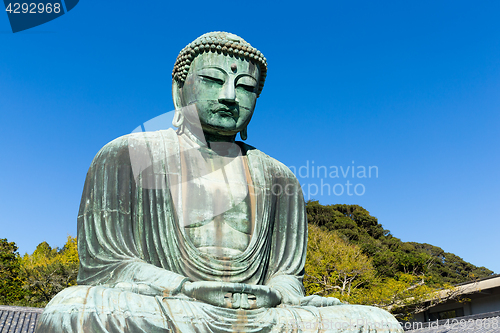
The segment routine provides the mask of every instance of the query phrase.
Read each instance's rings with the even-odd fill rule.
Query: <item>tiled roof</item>
[[[33,333],[35,330],[36,324],[39,317],[43,310],[42,308],[21,307],[0,305],[0,333]]]
[[[451,293],[458,293],[458,295],[469,294],[486,290],[500,287],[500,274],[490,276],[474,281],[461,283],[454,286],[454,291]],[[441,290],[437,295],[442,298],[446,298],[446,297],[450,292],[449,288],[445,290]]]
[[[496,311],[494,312],[484,313],[455,318],[423,323],[406,323],[405,332],[412,333],[481,333],[496,333],[500,332],[500,311]],[[414,325],[415,330],[410,328],[410,324]],[[418,325],[422,324],[422,326]]]

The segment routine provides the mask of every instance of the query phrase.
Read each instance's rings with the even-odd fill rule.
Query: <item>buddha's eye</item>
[[[239,77],[237,81],[236,87],[252,93],[254,93],[256,89],[255,90],[257,82],[253,77],[246,75]]]
[[[250,85],[240,84],[239,85],[238,83],[237,88],[241,88],[249,92],[255,92],[255,87]]]
[[[222,85],[224,84],[224,81],[222,79],[207,75],[199,75],[202,80],[206,82],[215,83]]]

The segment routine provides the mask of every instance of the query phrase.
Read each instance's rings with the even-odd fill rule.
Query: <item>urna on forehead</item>
[[[260,78],[257,96],[259,96],[263,88],[267,72],[267,60],[260,51],[252,46],[242,38],[233,34],[225,32],[209,32],[199,37],[182,49],[176,60],[172,74],[173,79],[182,85],[186,78],[191,64],[195,57],[201,54],[211,52],[221,54],[228,56],[247,60],[254,63],[260,67]]]

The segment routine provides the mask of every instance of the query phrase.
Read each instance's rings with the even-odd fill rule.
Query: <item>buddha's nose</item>
[[[230,81],[232,80],[228,80],[223,86],[218,98],[219,102],[226,104],[232,104],[236,103],[236,97],[235,88],[233,82]]]

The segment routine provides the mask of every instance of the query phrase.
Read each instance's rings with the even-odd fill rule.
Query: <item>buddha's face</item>
[[[221,54],[209,52],[196,57],[191,64],[187,77],[183,86],[179,91],[180,102],[182,106],[195,104],[197,109],[200,122],[203,132],[223,136],[233,136],[246,128],[252,116],[256,101],[260,71],[259,67],[250,61]]]

